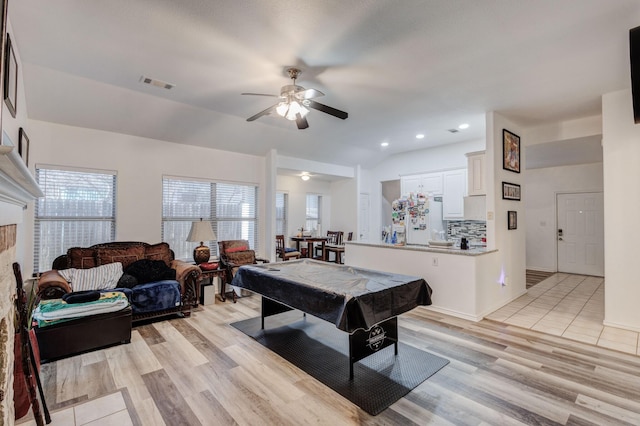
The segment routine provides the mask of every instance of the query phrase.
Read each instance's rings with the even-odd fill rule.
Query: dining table
[[[328,240],[328,237],[316,236],[293,236],[289,238],[296,243],[296,250],[302,253],[304,255],[301,257],[313,258],[313,243],[321,243],[322,249],[322,253],[321,260],[325,261],[325,245]],[[306,241],[307,245],[306,256],[300,249],[301,243],[305,243]]]

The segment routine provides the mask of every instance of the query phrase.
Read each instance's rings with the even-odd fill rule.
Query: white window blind
[[[288,194],[283,192],[277,192],[276,195],[276,235],[288,235]]]
[[[36,272],[49,270],[54,259],[72,247],[85,247],[95,244],[112,241],[115,237],[115,228],[116,176],[115,172],[90,172],[44,168],[36,168],[36,179],[44,194],[35,204],[34,237],[34,268]]]
[[[258,249],[257,193],[258,187],[254,185],[233,184],[165,177],[163,181],[163,199],[162,240],[168,243],[175,253],[177,259],[193,259],[192,251],[200,242],[186,242],[192,222],[201,219],[210,221],[218,241],[241,239],[248,240],[252,249]],[[216,241],[204,242],[209,244],[212,255],[218,253]]]
[[[317,230],[319,225],[322,223],[321,217],[322,201],[322,196],[315,194],[306,194],[306,217],[305,230],[312,231]]]

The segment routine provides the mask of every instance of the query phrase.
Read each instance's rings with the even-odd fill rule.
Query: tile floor
[[[132,426],[133,422],[127,408],[125,401],[121,392],[117,392],[112,394],[68,408],[57,410],[51,414],[52,422],[48,425],[53,426]],[[35,426],[36,424],[30,411],[29,415],[22,420],[17,421],[16,424],[22,426]]]
[[[559,336],[631,354],[640,355],[639,333],[601,325],[604,318],[604,278],[589,276],[557,273],[530,288],[526,294],[487,316],[486,318],[508,324]]]

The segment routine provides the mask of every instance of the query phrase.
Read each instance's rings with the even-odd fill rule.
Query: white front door
[[[563,272],[599,276],[604,276],[604,232],[603,209],[603,192],[592,193],[557,194],[557,233],[558,255],[558,271]]]

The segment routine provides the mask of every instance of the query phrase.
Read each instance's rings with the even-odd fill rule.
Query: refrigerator
[[[430,240],[436,240],[441,239],[444,234],[444,224],[442,218],[442,196],[428,196],[421,194],[415,194],[411,193],[409,196],[400,198],[392,203],[393,208],[392,219],[392,234],[395,233],[398,240],[402,237],[403,242],[397,241],[398,244],[404,243],[418,245],[427,245]]]

